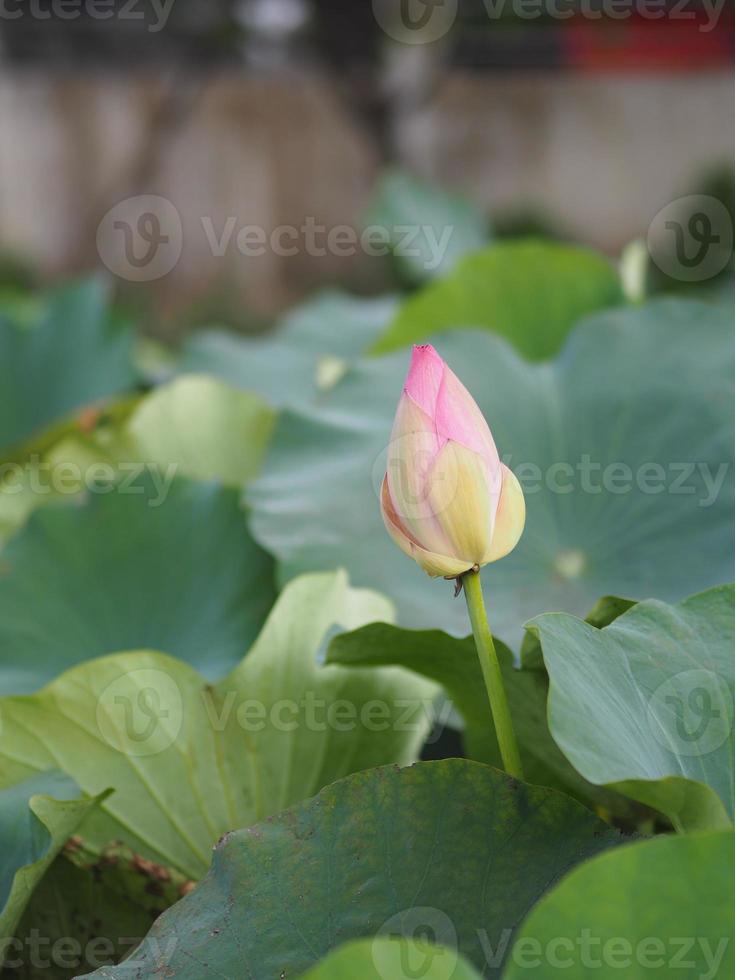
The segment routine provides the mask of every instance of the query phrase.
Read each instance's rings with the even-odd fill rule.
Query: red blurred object
[[[732,11],[722,12],[716,26],[712,25],[706,13],[682,8],[682,13],[690,14],[691,19],[672,19],[671,12],[666,19],[652,20],[634,14],[627,20],[613,23],[609,20],[594,23],[578,14],[561,33],[564,63],[569,67],[584,71],[672,70],[699,70],[730,65],[735,61],[735,15]]]

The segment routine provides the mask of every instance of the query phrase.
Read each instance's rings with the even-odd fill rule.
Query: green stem
[[[523,778],[522,765],[499,663],[488,622],[481,585],[479,572],[469,571],[462,576],[462,580],[477,651],[490,704],[503,766],[509,774],[519,779]]]

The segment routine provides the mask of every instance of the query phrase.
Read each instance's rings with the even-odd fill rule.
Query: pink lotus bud
[[[474,567],[496,561],[511,552],[521,537],[525,521],[525,504],[521,488],[514,474],[500,461],[493,437],[481,412],[471,395],[430,345],[414,347],[411,364],[395,418],[387,460],[387,472],[381,488],[381,512],[387,529],[396,544],[431,576],[457,577]]]

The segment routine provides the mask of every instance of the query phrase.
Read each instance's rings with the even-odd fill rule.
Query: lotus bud
[[[388,532],[399,547],[432,577],[454,578],[508,555],[519,541],[525,522],[525,504],[522,490],[514,474],[500,460],[490,429],[473,398],[431,345],[414,346],[411,363],[394,422],[387,460],[387,471],[381,487],[381,512]]]

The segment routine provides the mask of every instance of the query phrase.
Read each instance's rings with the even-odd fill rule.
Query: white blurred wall
[[[613,253],[644,230],[660,208],[686,192],[710,165],[729,161],[735,167],[735,71],[706,74],[601,76],[564,74],[504,75],[456,75],[440,83],[428,105],[405,116],[395,133],[403,159],[429,176],[466,186],[489,211],[510,207],[522,200],[538,204],[563,223],[575,237]]]
[[[94,239],[101,216],[120,199],[145,192],[169,197],[182,215],[185,248],[175,270],[152,286],[160,312],[173,315],[217,290],[233,308],[240,305],[264,315],[280,310],[317,285],[339,279],[366,284],[374,273],[376,260],[313,256],[245,258],[232,248],[223,259],[212,255],[200,225],[205,215],[220,229],[229,216],[270,229],[282,223],[298,225],[309,215],[328,226],[359,223],[379,162],[368,131],[341,99],[336,85],[323,77],[261,77],[239,72],[199,79],[105,74],[54,75],[5,69],[0,75],[0,253],[20,255],[51,278],[91,268],[98,262]],[[709,164],[735,159],[735,73],[625,76],[456,74],[433,81],[430,92],[401,110],[395,120],[395,146],[402,161],[420,173],[469,190],[489,212],[525,201],[542,207],[580,239],[612,253],[644,230],[658,209],[690,188],[692,180]]]

